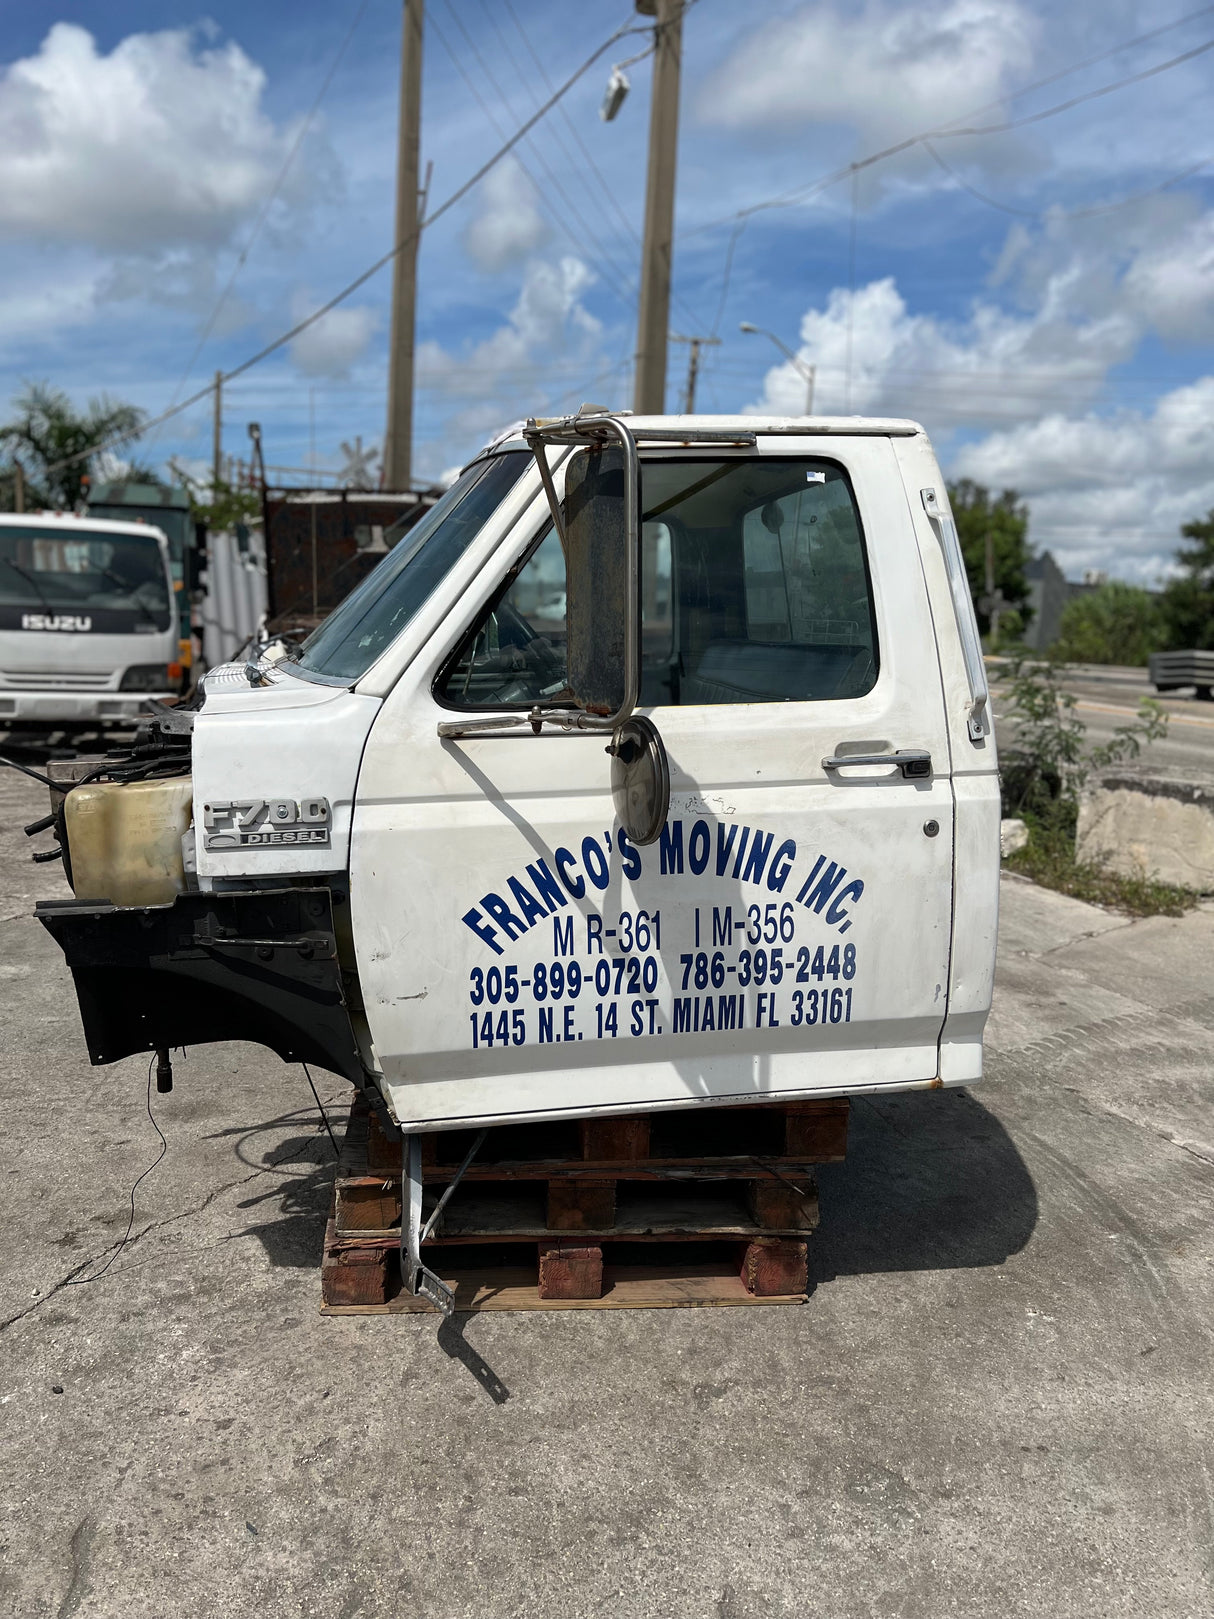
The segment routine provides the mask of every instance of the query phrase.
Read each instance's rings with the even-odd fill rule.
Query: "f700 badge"
[[[271,800],[216,801],[204,805],[203,846],[208,851],[221,851],[245,847],[328,846],[330,842],[331,808],[327,798],[315,797],[302,800]]]

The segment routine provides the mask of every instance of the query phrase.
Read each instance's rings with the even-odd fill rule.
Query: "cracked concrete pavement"
[[[333,1155],[302,1073],[249,1046],[208,1047],[178,1064],[176,1091],[152,1104],[169,1149],[138,1189],[129,1243],[130,1187],[160,1149],[146,1110],[147,1062],[89,1068],[63,959],[30,913],[35,897],[63,893],[58,867],[31,867],[20,824],[42,812],[39,789],[0,771],[0,1094],[6,1126],[0,1312],[0,1614],[86,1619],[272,1614],[343,1616],[669,1615],[726,1619],[1027,1615],[1198,1619],[1214,1610],[1210,1376],[1214,1183],[1214,909],[1136,923],[1005,879],[998,997],[988,1042],[988,1079],[973,1089],[857,1102],[848,1163],[821,1172],[822,1228],[811,1244],[815,1292],[803,1309],[654,1311],[476,1316],[438,1337],[432,1319],[321,1317],[318,1262]],[[346,1087],[317,1075],[338,1119]]]

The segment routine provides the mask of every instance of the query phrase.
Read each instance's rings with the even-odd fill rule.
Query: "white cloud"
[[[289,344],[291,360],[304,375],[336,379],[346,376],[368,347],[377,325],[376,312],[367,306],[338,306],[309,327]],[[292,319],[296,322],[304,318],[315,308],[318,301],[300,292],[292,301]]]
[[[192,31],[181,29],[130,35],[105,56],[84,27],[56,22],[36,54],[10,64],[0,79],[0,231],[36,241],[85,244],[127,255],[181,245],[221,246],[268,194],[294,132],[277,128],[261,107],[266,74],[234,42],[206,48]],[[308,161],[296,165],[284,189],[284,202],[297,201],[334,167],[323,143],[316,143]]]
[[[1038,22],[1015,0],[927,0],[899,5],[887,0],[868,0],[861,8],[829,4],[807,5],[746,33],[743,45],[710,77],[699,98],[699,115],[706,122],[737,130],[796,129],[810,124],[841,123],[852,125],[867,139],[879,143],[946,122],[1000,96],[1031,63]]]
[[[1028,500],[1031,514],[1030,538],[1050,550],[1072,576],[1089,567],[1104,567],[1116,575],[1150,585],[1162,576],[1180,542],[1179,525],[1214,508],[1214,375],[1162,395],[1149,413],[1125,412],[1109,417],[1052,413],[966,447],[955,456],[952,471],[993,487],[1014,487]]]
[[[480,211],[466,228],[463,239],[466,250],[480,268],[488,272],[496,273],[524,259],[546,240],[549,231],[540,213],[534,188],[518,164],[508,159],[491,171],[479,191]]]
[[[1115,312],[1087,322],[1069,320],[1063,297],[1055,290],[1032,316],[1012,315],[988,302],[976,301],[965,318],[953,321],[909,311],[891,276],[855,290],[834,289],[824,309],[810,309],[802,319],[799,358],[818,369],[814,409],[820,413],[905,414],[948,425],[1033,417],[1060,387],[1077,403],[1096,396],[1111,365],[1130,358],[1139,333],[1133,321]],[[762,398],[744,408],[749,412],[798,414],[804,409],[805,385],[795,368],[786,361],[767,372]]]
[[[601,323],[587,311],[580,300],[595,278],[583,261],[569,255],[554,262],[534,260],[527,265],[519,296],[505,323],[461,357],[454,356],[433,342],[419,347],[418,384],[461,405],[447,425],[449,435],[486,437],[504,423],[546,407],[568,387],[577,388],[579,375],[588,380],[602,367]]]
[[[1024,287],[1036,294],[1033,308],[1011,312],[979,297],[961,319],[910,311],[892,277],[858,288],[853,298],[842,288],[802,318],[799,358],[818,367],[816,411],[906,415],[925,422],[951,474],[1018,491],[1030,504],[1032,543],[1051,549],[1072,576],[1091,566],[1150,584],[1165,572],[1178,543],[1179,524],[1214,507],[1214,376],[1164,393],[1151,410],[1098,411],[1110,368],[1130,360],[1149,329],[1168,335],[1210,331],[1211,221],[1206,217],[1178,222],[1169,235],[1131,237],[1111,267],[1102,267],[1090,240],[1067,256],[1059,242],[1022,239],[1011,257],[1036,258],[1023,272]],[[801,413],[805,382],[786,362],[767,372],[762,397],[745,408],[751,412]],[[988,428],[987,435],[948,454],[956,429]],[[852,392],[846,396],[849,348]]]
[[[992,286],[1005,285],[1023,303],[1031,307],[1047,297],[1090,316],[1119,312],[1168,341],[1193,342],[1214,338],[1214,212],[1204,211],[1196,195],[1171,193],[1143,198],[1121,207],[1073,215],[1053,210],[1035,232],[1019,224],[1011,228],[991,279]]]

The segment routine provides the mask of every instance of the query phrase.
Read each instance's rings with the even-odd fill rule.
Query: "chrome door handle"
[[[932,773],[931,753],[923,749],[901,749],[891,753],[853,754],[838,754],[825,757],[821,760],[822,768],[828,771],[837,771],[850,766],[876,766],[880,765],[898,767],[904,779],[921,779],[930,777]]]

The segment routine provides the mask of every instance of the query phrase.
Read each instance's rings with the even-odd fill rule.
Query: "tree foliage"
[[[1176,649],[1214,649],[1214,508],[1203,519],[1195,519],[1181,526],[1181,535],[1193,543],[1181,547],[1176,554],[1176,562],[1183,572],[1165,586],[1162,597],[1162,607],[1167,645]]]
[[[258,491],[238,486],[221,479],[214,487],[209,481],[203,482],[188,473],[175,462],[170,462],[171,468],[184,485],[189,495],[193,517],[206,523],[209,532],[234,531],[238,525],[250,525],[260,521],[262,514],[261,496]]]
[[[999,715],[1011,741],[1001,748],[1001,782],[1005,814],[1034,816],[1048,822],[1060,815],[1073,831],[1081,791],[1092,771],[1137,759],[1143,746],[1167,736],[1168,716],[1156,699],[1141,698],[1135,719],[1115,729],[1107,742],[1093,746],[1086,741],[1086,726],[1077,713],[1078,699],[1066,686],[1067,665],[1052,658],[1040,659],[1019,648],[992,668],[999,691]]]
[[[101,448],[116,436],[137,437],[146,414],[137,407],[101,397],[91,399],[84,411],[78,411],[66,393],[46,383],[31,383],[13,402],[14,417],[0,427],[0,443],[11,459],[19,461],[25,474],[27,507],[45,506],[72,510],[84,497],[84,477],[95,472],[94,463]],[[13,480],[10,466],[3,488],[10,509],[13,503]],[[72,457],[69,465],[57,464]]]
[[[1029,619],[1027,566],[1031,555],[1027,539],[1028,511],[1015,490],[1004,490],[997,496],[967,478],[949,485],[949,496],[966,565],[970,587],[977,610],[980,631],[985,637],[990,631],[990,616],[978,605],[986,593],[986,545],[988,533],[993,538],[994,585],[1002,594],[1007,607],[1017,610],[1023,627]]]
[[[1146,665],[1149,655],[1163,646],[1167,631],[1161,599],[1148,591],[1114,579],[1071,598],[1061,614],[1058,637],[1052,650],[1055,657],[1072,662],[1100,664]]]

